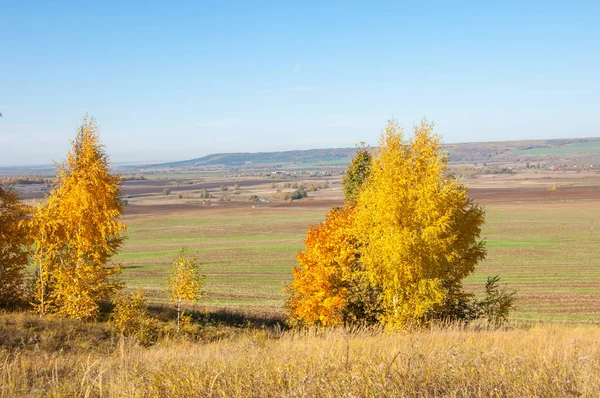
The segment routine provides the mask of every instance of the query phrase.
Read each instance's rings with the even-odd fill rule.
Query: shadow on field
[[[270,328],[275,327],[281,330],[288,328],[282,316],[270,313],[258,313],[225,309],[217,309],[203,308],[192,310],[186,309],[185,314],[191,316],[194,322],[204,325],[218,325],[243,328]],[[153,316],[162,321],[167,322],[177,318],[177,314],[176,309],[162,305],[151,305],[147,308]]]

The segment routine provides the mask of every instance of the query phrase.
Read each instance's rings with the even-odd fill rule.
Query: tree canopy
[[[403,131],[394,120],[389,122],[382,136],[376,156],[368,161],[364,152],[359,151],[344,180],[348,192],[346,206],[338,215],[331,213],[323,224],[311,228],[305,242],[306,250],[298,254],[299,268],[294,269],[288,305],[291,320],[299,323],[328,325],[346,321],[373,321],[393,327],[400,327],[422,320],[432,313],[450,313],[443,308],[463,297],[461,281],[475,269],[475,265],[486,255],[484,244],[479,238],[484,218],[484,209],[472,202],[464,185],[447,172],[447,159],[441,148],[440,138],[433,133],[433,126],[424,120],[413,128],[413,137],[405,139]],[[356,173],[357,169],[368,170],[368,178],[356,178],[366,172]],[[343,224],[333,222],[341,215],[347,215]]]
[[[36,228],[36,259],[40,269],[37,297],[40,305],[46,305],[47,309],[68,317],[80,319],[90,319],[97,315],[101,301],[110,299],[112,294],[120,287],[120,283],[112,277],[120,272],[120,267],[110,264],[110,260],[124,241],[125,225],[118,219],[122,214],[123,206],[120,196],[120,176],[111,174],[108,158],[99,142],[98,128],[94,119],[86,116],[78,130],[76,138],[65,162],[59,166],[56,186],[47,198],[47,203],[38,206],[34,221]]]
[[[345,201],[351,203],[355,203],[358,198],[360,191],[360,189],[369,177],[372,160],[372,156],[366,147],[365,143],[361,143],[357,150],[357,151],[350,164],[347,171],[342,180],[344,196]]]
[[[171,302],[176,305],[177,313],[177,327],[179,332],[181,316],[181,306],[183,302],[196,302],[202,297],[202,290],[204,283],[204,277],[200,272],[200,267],[195,256],[188,255],[186,249],[181,249],[179,253],[173,261],[171,269],[171,276],[168,281],[168,288]]]
[[[11,304],[23,298],[26,267],[28,263],[28,252],[27,247],[30,241],[28,233],[27,220],[30,212],[30,208],[19,201],[18,195],[13,189],[9,188],[5,190],[0,187],[0,304]]]

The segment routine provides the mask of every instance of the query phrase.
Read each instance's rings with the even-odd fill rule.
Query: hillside
[[[502,141],[496,142],[477,142],[467,143],[447,144],[443,147],[450,153],[451,162],[459,163],[463,162],[500,161],[512,162],[522,158],[529,158],[532,160],[536,160],[542,157],[559,155],[576,156],[596,156],[600,155],[600,137],[592,138],[559,139],[543,140]]]
[[[187,167],[224,166],[258,165],[277,164],[341,164],[349,163],[356,150],[355,148],[335,148],[333,149],[323,149],[297,150],[277,152],[239,153],[225,153],[213,154],[194,159],[146,166],[149,168],[178,168]]]
[[[513,162],[519,159],[538,160],[548,156],[562,155],[569,157],[600,157],[600,137],[596,138],[587,138],[513,141],[460,143],[444,145],[444,149],[450,154],[450,160],[454,163],[477,162]],[[283,165],[312,166],[320,166],[343,165],[348,164],[354,155],[356,148],[331,148],[327,149],[298,150],[274,152],[242,153],[225,153],[213,154],[193,159],[174,162],[155,164],[142,167],[147,169],[166,168],[197,168],[218,166],[225,167]]]
[[[444,149],[450,154],[450,163],[483,163],[558,162],[574,164],[580,162],[588,164],[600,165],[600,137],[586,138],[485,142],[477,142],[445,144]],[[117,171],[131,173],[140,170],[224,168],[235,168],[244,167],[248,168],[289,167],[293,168],[335,166],[345,166],[350,162],[357,148],[329,148],[319,149],[248,153],[219,153],[192,159],[166,163],[146,162],[112,164]],[[51,165],[39,166],[0,166],[0,176],[10,176],[27,174],[49,176],[54,175],[55,167]]]
[[[594,138],[584,138],[486,142],[472,142],[444,145],[444,149],[450,154],[450,162],[455,163],[480,162],[513,162],[521,159],[540,160],[547,156],[563,155],[569,157],[600,157],[600,137]],[[218,166],[225,167],[254,166],[290,165],[303,166],[320,166],[343,165],[348,164],[356,152],[356,148],[329,148],[327,149],[316,149],[274,152],[259,152],[219,153],[188,160],[150,165],[142,167],[147,169],[166,168],[197,168]]]

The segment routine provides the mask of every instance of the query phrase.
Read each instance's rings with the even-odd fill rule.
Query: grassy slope
[[[246,163],[261,164],[304,163],[311,164],[346,164],[350,162],[356,150],[355,148],[330,148],[326,149],[300,150],[274,152],[244,153],[227,153],[213,154],[202,157],[189,160],[160,164],[148,167],[170,168],[203,166],[222,165],[242,165]]]
[[[568,154],[595,154],[600,153],[600,138],[581,138],[573,139],[534,140],[518,141],[484,142],[448,144],[444,147],[451,155],[451,161],[495,161],[501,158],[506,160],[506,156]],[[329,148],[325,149],[299,150],[291,151],[250,153],[228,153],[212,154],[199,158],[161,164],[145,166],[142,168],[173,168],[213,166],[217,165],[238,166],[243,165],[249,162],[253,164],[283,164],[310,167],[321,165],[342,165],[350,162],[355,153],[355,148]]]
[[[578,142],[562,146],[552,147],[528,148],[530,149],[513,150],[512,153],[516,155],[550,155],[573,154],[600,154],[600,141],[593,141],[591,142]]]
[[[447,329],[401,333],[385,333],[366,330],[350,332],[344,330],[280,332],[276,329],[255,330],[219,341],[197,344],[167,339],[152,347],[145,349],[132,344],[113,343],[108,349],[37,350],[32,343],[19,351],[0,351],[0,397],[40,396],[47,397],[198,397],[295,396],[356,397],[379,396],[559,397],[570,396],[596,397],[600,395],[600,328],[596,326],[546,326],[527,329],[486,331]],[[0,330],[5,319],[0,315]]]
[[[133,218],[126,220],[130,229],[130,236],[119,259],[125,267],[124,278],[130,288],[144,287],[153,302],[165,302],[164,281],[168,274],[170,262],[180,248],[185,245],[190,251],[197,251],[207,278],[207,294],[201,305],[282,315],[283,294],[281,290],[290,279],[297,251],[303,247],[303,240],[308,227],[324,218],[326,208],[293,208],[286,214],[283,209],[250,209],[246,210],[238,210],[239,214],[227,216],[209,210],[194,214],[148,219]],[[600,225],[600,208],[583,203],[566,206],[562,203],[534,203],[530,204],[490,205],[483,234],[487,238],[489,251],[487,259],[466,282],[467,288],[479,292],[487,276],[500,274],[510,289],[517,289],[519,297],[516,317],[523,319],[546,319],[581,321],[600,321],[600,267],[597,250],[600,239],[600,232],[593,233],[591,224]]]

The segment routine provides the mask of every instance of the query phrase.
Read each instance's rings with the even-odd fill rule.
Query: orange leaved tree
[[[348,205],[342,208],[334,208],[328,214],[324,222],[310,228],[305,239],[305,250],[298,253],[297,258],[299,266],[292,269],[293,280],[287,289],[288,296],[286,305],[289,315],[289,323],[293,325],[310,325],[333,326],[350,323],[375,323],[379,314],[379,291],[375,286],[371,286],[369,279],[361,262],[358,240],[353,228],[355,212],[354,206]]]
[[[345,283],[351,272],[351,268],[357,257],[357,250],[354,236],[350,231],[352,212],[351,208],[331,210],[323,223],[313,226],[309,230],[305,239],[306,250],[298,253],[297,258],[300,267],[294,267],[292,271],[294,279],[289,286],[289,297],[286,305],[289,311],[292,323],[327,325],[337,325],[343,321],[343,309],[346,304],[348,290]]]
[[[27,223],[27,219],[29,212],[29,207],[22,204],[19,200],[18,194],[11,188],[5,190],[0,187],[0,304],[11,304],[23,298],[26,267],[28,263],[28,252],[27,247],[29,243]]]
[[[125,226],[119,219],[122,214],[123,206],[120,196],[120,176],[111,174],[108,157],[99,142],[98,128],[94,119],[86,116],[78,130],[76,138],[65,162],[59,166],[56,187],[51,191],[46,203],[38,206],[33,220],[36,249],[36,262],[39,269],[36,304],[41,313],[51,311],[67,317],[79,319],[91,319],[97,316],[100,302],[110,299],[121,283],[113,277],[120,272],[120,268],[110,263],[111,257],[116,254],[124,239]]]

